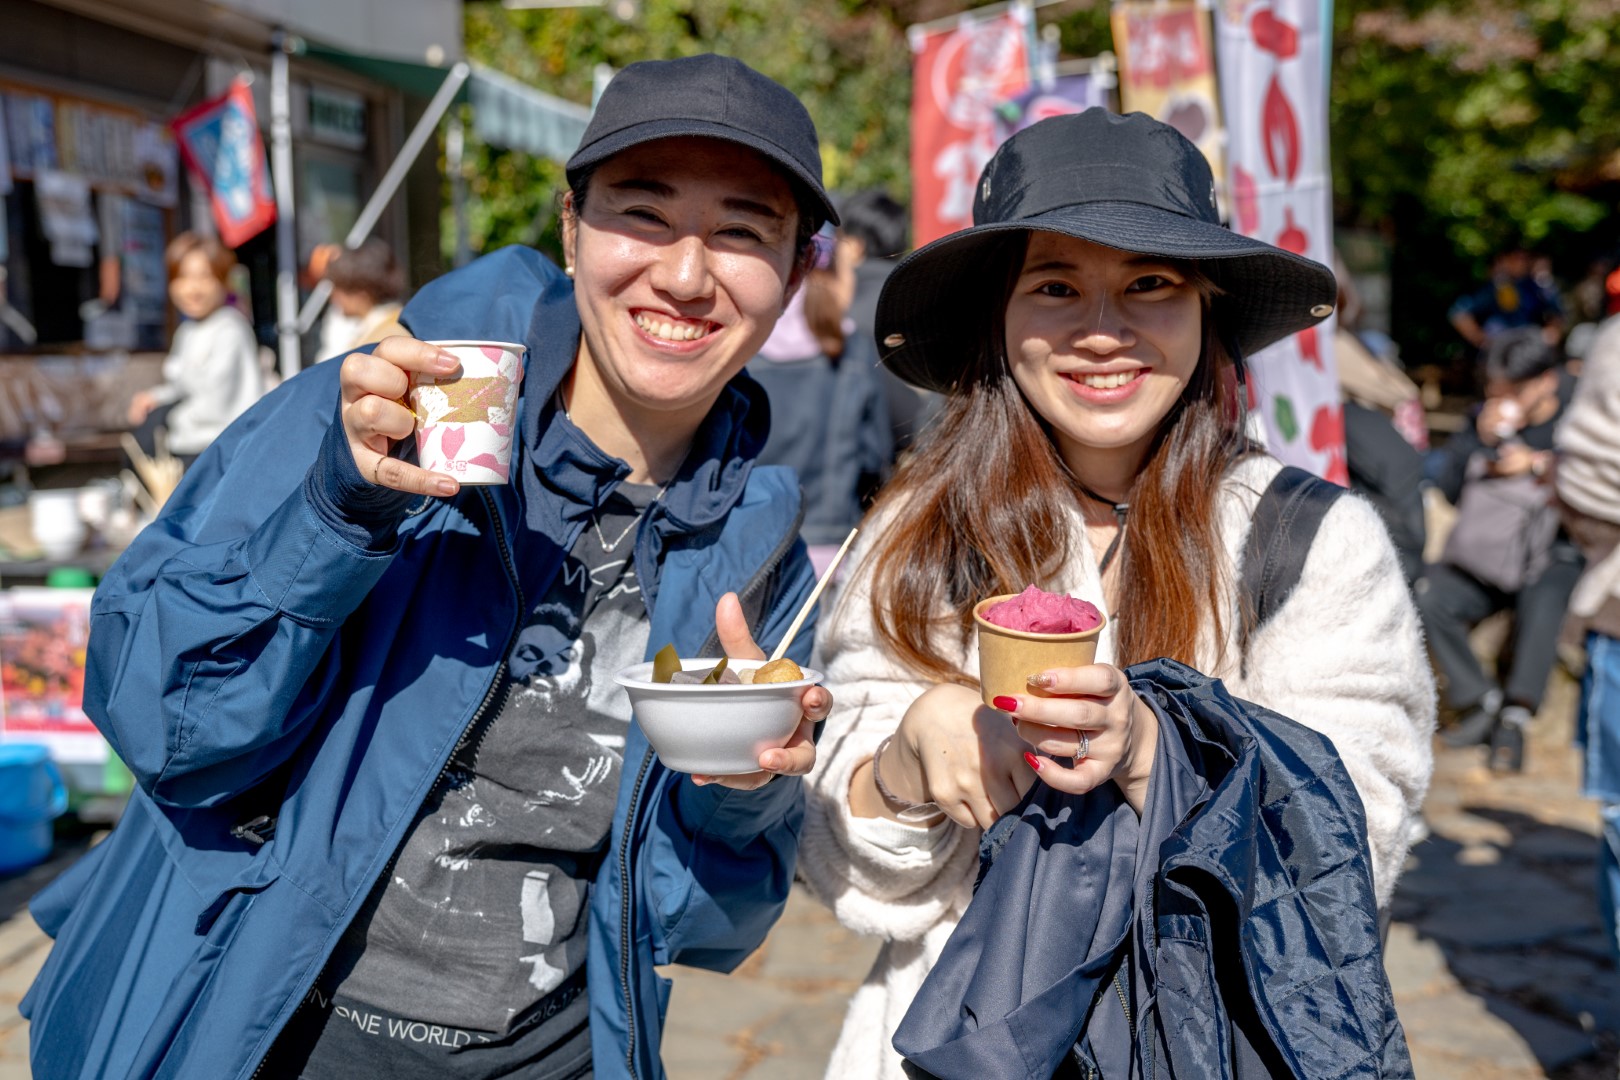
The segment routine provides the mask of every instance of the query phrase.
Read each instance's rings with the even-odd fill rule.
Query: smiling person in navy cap
[[[832,705],[826,689],[803,692],[804,723],[787,747],[762,752],[754,775],[707,778],[673,774],[652,755],[611,675],[671,641],[683,655],[760,656],[779,640],[814,583],[799,532],[799,488],[791,472],[753,465],[769,427],[765,395],[743,372],[802,280],[816,229],[836,217],[821,183],[816,130],[794,95],[737,61],[712,55],[631,65],[614,78],[568,167],[563,268],[522,247],[507,248],[425,286],[401,315],[410,333],[292,379],[224,433],[104,581],[95,601],[85,706],[140,781],[116,832],[34,901],[34,915],[58,942],[28,997],[34,1077],[284,1078],[655,1077],[668,984],[653,967],[672,962],[727,970],[751,953],[782,909],[793,874],[814,725]],[[413,414],[400,402],[411,377],[455,368],[427,339],[522,341],[528,352],[512,484],[473,490],[413,464]],[[789,654],[807,662],[812,634],[800,633]]]

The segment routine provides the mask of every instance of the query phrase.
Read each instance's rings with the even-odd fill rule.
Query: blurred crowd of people
[[[1358,331],[1356,298],[1342,294],[1337,349],[1351,482],[1376,504],[1398,548],[1419,608],[1450,722],[1440,736],[1451,747],[1485,746],[1491,768],[1512,773],[1525,768],[1526,732],[1541,707],[1551,674],[1561,661],[1583,683],[1576,735],[1585,750],[1584,794],[1601,804],[1600,899],[1611,945],[1616,943],[1616,898],[1620,896],[1620,554],[1620,271],[1612,260],[1595,260],[1574,287],[1561,289],[1546,256],[1514,248],[1495,257],[1486,280],[1460,297],[1447,314],[1455,330],[1474,351],[1477,394],[1458,428],[1431,446],[1420,393],[1382,334]],[[1511,625],[1496,656],[1482,663],[1473,633],[1482,621],[1505,612]]]

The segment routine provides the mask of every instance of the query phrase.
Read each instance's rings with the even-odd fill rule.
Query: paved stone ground
[[[1387,962],[1419,1078],[1426,1080],[1615,1080],[1620,1052],[1620,977],[1609,962],[1598,927],[1594,890],[1596,808],[1577,796],[1578,757],[1569,745],[1575,692],[1567,679],[1558,679],[1534,729],[1527,773],[1518,777],[1496,777],[1483,768],[1481,752],[1441,750],[1427,814],[1432,836],[1417,847],[1399,891]],[[848,998],[870,965],[877,945],[844,932],[816,902],[796,891],[785,916],[762,949],[729,976],[678,968],[664,1053],[672,1080],[814,1080],[821,1077]],[[47,949],[20,902],[68,860],[58,859],[23,878],[0,883],[0,1080],[27,1080],[26,1027],[14,1010]]]
[[[0,875],[0,1080],[30,1080],[27,1050],[27,1027],[16,1007],[44,961],[49,949],[49,941],[37,928],[25,907],[27,900],[88,848],[94,835],[61,836],[52,859],[28,872],[8,877]]]
[[[859,985],[876,955],[879,942],[851,934],[801,888],[796,886],[786,912],[763,947],[729,976],[677,967],[665,971],[675,979],[664,1046],[664,1058],[671,1080],[820,1080],[842,1022],[848,997]]]
[[[1482,750],[1441,750],[1425,816],[1433,835],[1416,847],[1399,887],[1387,964],[1419,1076],[1428,1080],[1612,1079],[1620,1074],[1620,983],[1601,934],[1595,896],[1596,806],[1578,797],[1580,758],[1571,744],[1576,689],[1568,677],[1558,674],[1532,732],[1526,773],[1499,777],[1484,768]]]

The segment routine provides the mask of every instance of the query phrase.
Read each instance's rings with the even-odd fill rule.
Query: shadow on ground
[[[32,897],[88,850],[97,834],[105,829],[105,825],[87,825],[70,816],[58,821],[53,849],[46,861],[35,867],[14,874],[0,874],[0,924],[23,911]]]
[[[1413,1049],[1433,1059],[1417,1075],[1482,1076],[1462,1066],[1466,1060],[1495,1062],[1503,1076],[1612,1077],[1620,1035],[1620,982],[1601,931],[1595,892],[1595,838],[1587,832],[1499,806],[1463,803],[1430,812],[1431,837],[1416,847],[1395,899],[1396,936],[1391,951],[1391,973]],[[1459,1069],[1444,1067],[1453,1058]]]

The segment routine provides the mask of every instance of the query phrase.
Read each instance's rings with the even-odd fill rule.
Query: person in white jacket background
[[[841,699],[823,734],[801,849],[801,874],[846,926],[887,940],[852,1003],[826,1075],[897,1080],[904,1074],[890,1038],[972,897],[980,834],[1039,781],[1073,794],[1114,782],[1139,814],[1150,782],[1158,726],[1119,668],[1166,655],[1224,680],[1231,691],[1331,737],[1365,806],[1377,903],[1386,909],[1410,843],[1421,831],[1419,810],[1432,768],[1434,681],[1394,549],[1374,508],[1356,496],[1339,497],[1323,520],[1289,600],[1240,648],[1237,570],[1255,504],[1282,466],[1246,441],[1238,358],[1317,323],[1331,311],[1335,283],[1328,268],[1220,227],[1207,164],[1191,143],[1157,120],[1094,111],[1042,121],[1007,141],[985,169],[975,203],[975,226],[918,250],[891,275],[879,305],[877,333],[886,366],[913,384],[948,394],[946,408],[870,513],[844,593],[817,636],[827,678]],[[1093,665],[1036,674],[1028,693],[981,703],[970,612],[976,601],[1033,585],[1089,600],[1109,615]]]
[[[167,450],[187,462],[201,454],[226,427],[264,394],[264,375],[252,326],[240,311],[228,303],[228,277],[236,262],[234,255],[216,239],[185,231],[172,240],[165,252],[171,301],[185,319],[177,329],[162,369],[164,382],[133,395],[127,415],[146,454],[154,454],[154,429],[165,428]]]
[[[1584,355],[1581,379],[1557,432],[1556,486],[1565,528],[1586,557],[1586,569],[1570,600],[1569,620],[1585,646],[1587,662],[1576,735],[1584,750],[1582,794],[1599,801],[1598,903],[1611,956],[1620,964],[1620,316],[1602,322]]]

